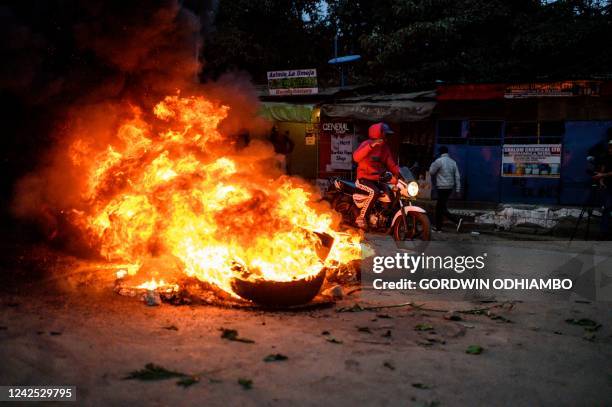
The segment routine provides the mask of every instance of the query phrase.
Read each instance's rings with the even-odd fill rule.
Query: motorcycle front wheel
[[[399,216],[392,227],[392,233],[395,241],[409,241],[414,240],[429,241],[431,236],[430,222],[428,217],[425,213],[415,212],[409,212],[406,214],[407,226],[403,216]]]

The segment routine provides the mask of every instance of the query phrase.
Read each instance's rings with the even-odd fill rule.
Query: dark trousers
[[[453,189],[437,189],[436,215],[435,220],[437,229],[441,229],[443,224],[443,220],[444,216],[454,223],[458,223],[459,220],[458,217],[449,212],[447,205],[449,198],[453,191]]]
[[[612,188],[609,187],[602,190],[603,200],[603,209],[601,221],[601,232],[604,238],[610,238],[610,213],[612,210]]]

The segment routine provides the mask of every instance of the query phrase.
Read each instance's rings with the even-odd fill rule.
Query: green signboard
[[[267,72],[269,94],[274,96],[295,95],[308,95],[318,93],[317,74],[316,69],[301,69],[297,70],[273,71]]]

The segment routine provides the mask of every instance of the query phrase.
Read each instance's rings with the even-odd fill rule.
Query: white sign
[[[297,70],[271,71],[267,72],[269,94],[273,96],[292,95],[301,95],[318,94],[317,72],[316,69],[299,69]]]
[[[533,144],[521,145],[508,144],[503,145],[502,168],[502,177],[528,177],[551,178],[559,178],[561,165],[561,152],[562,148],[561,144]]]
[[[328,132],[332,132],[337,135],[352,134],[352,130],[347,122],[326,122],[321,125],[323,131]]]
[[[352,165],[353,139],[352,135],[343,135],[331,134],[331,165],[333,169],[348,170],[352,170]]]

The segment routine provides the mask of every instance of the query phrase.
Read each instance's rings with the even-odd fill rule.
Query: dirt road
[[[612,352],[611,307],[609,303],[516,303],[428,302],[421,309],[410,306],[369,310],[365,307],[410,303],[410,295],[395,293],[354,293],[331,307],[298,312],[273,312],[205,306],[147,306],[133,298],[117,296],[110,288],[57,290],[48,282],[25,286],[2,297],[0,312],[0,384],[9,385],[76,384],[78,405],[112,406],[127,405],[248,405],[427,406],[480,405],[612,405]],[[132,372],[143,368],[150,362],[172,371],[184,373],[194,384],[185,387],[177,385],[178,377],[156,381],[123,380]],[[604,325],[593,333],[565,321],[569,319],[591,319]],[[221,328],[237,330],[238,338],[249,339],[254,343],[223,339]],[[449,314],[442,311],[463,311],[492,307],[489,311]],[[288,359],[265,361],[266,357],[280,353]],[[355,312],[338,312],[351,306]]]

